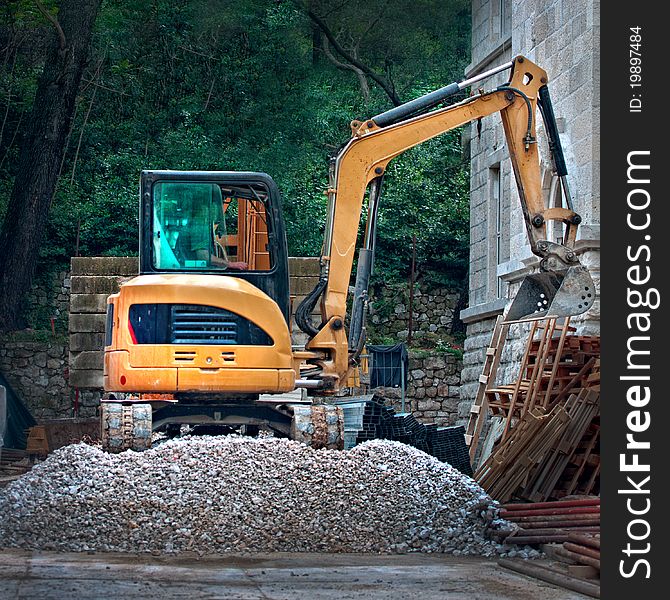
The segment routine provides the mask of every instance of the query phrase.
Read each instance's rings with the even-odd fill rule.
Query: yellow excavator
[[[248,172],[143,171],[140,184],[140,274],[108,299],[104,365],[105,396],[101,405],[102,441],[109,451],[150,447],[152,430],[174,434],[183,425],[218,427],[255,432],[262,426],[318,447],[342,447],[343,427],[342,409],[329,402],[357,371],[365,341],[365,319],[382,182],[389,162],[412,147],[468,123],[496,113],[500,114],[532,252],[540,258],[539,272],[525,278],[507,315],[508,320],[581,314],[591,307],[596,292],[588,270],[579,263],[574,247],[580,216],[574,211],[566,177],[567,173],[544,70],[520,55],[514,60],[467,80],[454,83],[364,121],[351,122],[352,137],[331,160],[326,223],[318,283],[294,311],[297,325],[310,336],[303,350],[292,348],[287,246],[278,188],[268,174]],[[560,181],[565,207],[547,207],[543,194],[536,126],[538,108],[544,124],[555,171]],[[509,70],[509,82],[489,91],[479,91],[448,107],[437,107],[448,98],[482,80]],[[347,302],[359,227],[367,194],[367,225],[358,260],[351,312],[346,320]],[[305,387],[313,402],[301,403],[260,401],[259,395],[287,393]],[[562,223],[563,233],[558,242],[547,239],[547,223]],[[319,305],[320,323],[312,322]]]

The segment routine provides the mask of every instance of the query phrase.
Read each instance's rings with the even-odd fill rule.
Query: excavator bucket
[[[552,317],[562,317],[578,315],[588,310],[594,302],[596,293],[593,281],[587,269],[582,266],[575,266],[561,272],[543,272],[526,276],[509,310],[506,318],[506,322],[528,319],[536,319]]]

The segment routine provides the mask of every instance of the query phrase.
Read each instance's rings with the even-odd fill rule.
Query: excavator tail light
[[[529,319],[573,316],[586,312],[593,304],[596,295],[595,286],[587,269],[582,266],[575,266],[561,272],[542,272],[525,277],[506,317],[506,322]]]

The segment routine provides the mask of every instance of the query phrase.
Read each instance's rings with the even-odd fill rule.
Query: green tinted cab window
[[[238,271],[243,270],[270,270],[272,265],[267,240],[267,223],[263,192],[247,186],[237,186],[225,187],[212,183],[178,182],[157,182],[153,187],[153,213],[152,254],[153,266],[158,269],[179,271],[200,270]]]

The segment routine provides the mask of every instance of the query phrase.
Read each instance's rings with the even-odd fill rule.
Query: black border
[[[670,511],[667,507],[668,497],[663,489],[670,463],[665,430],[670,428],[665,380],[670,374],[668,344],[664,335],[666,316],[664,310],[668,300],[667,283],[670,278],[665,259],[667,251],[663,242],[666,226],[663,218],[667,192],[663,189],[667,168],[664,163],[669,146],[664,87],[667,79],[664,62],[668,53],[664,43],[670,39],[660,3],[639,2],[601,5],[601,201],[601,301],[602,383],[601,406],[602,444],[601,598],[653,599],[668,597],[670,585],[666,582]],[[647,285],[660,291],[661,304],[657,309],[648,311],[651,316],[649,354],[651,401],[643,410],[648,410],[651,421],[649,430],[635,436],[651,442],[650,451],[640,451],[640,462],[650,462],[650,489],[651,507],[646,516],[652,531],[647,540],[634,543],[640,548],[649,541],[649,553],[636,555],[649,561],[650,577],[646,579],[646,568],[640,564],[633,577],[627,578],[620,573],[620,561],[625,558],[627,570],[634,563],[623,552],[629,540],[627,528],[632,517],[625,503],[630,496],[617,492],[626,488],[626,474],[620,471],[620,454],[626,452],[627,416],[633,408],[627,403],[626,392],[630,383],[619,378],[627,372],[627,341],[636,331],[628,328],[627,317],[634,310],[627,302],[628,277],[628,269],[633,263],[651,266],[651,282]],[[650,184],[644,186],[651,194],[650,208],[651,224],[647,230],[635,232],[627,224],[627,195],[633,186],[627,182],[628,152],[649,149]],[[642,88],[630,88],[630,27],[641,27]],[[631,262],[627,254],[628,247],[635,249],[644,243],[649,245],[651,256],[648,262]],[[641,94],[642,112],[629,112],[631,94]]]

